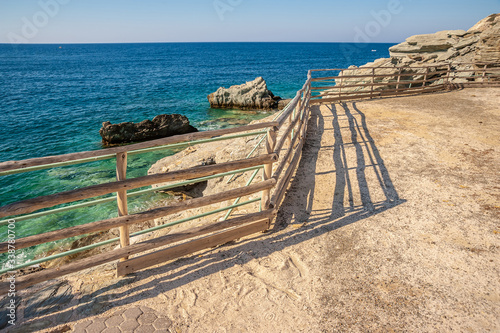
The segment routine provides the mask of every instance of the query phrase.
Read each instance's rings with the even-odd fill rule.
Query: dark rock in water
[[[198,131],[195,127],[191,126],[187,117],[177,114],[164,114],[154,117],[152,121],[148,119],[139,123],[127,122],[116,124],[112,124],[108,121],[103,123],[102,127],[99,132],[102,138],[102,143],[105,145],[111,145],[134,142],[144,141],[162,138],[170,136],[189,133]]]
[[[282,99],[279,97],[274,95],[267,87],[266,81],[261,77],[257,77],[256,79],[241,85],[236,85],[226,88],[221,87],[215,92],[207,96],[207,98],[212,108],[228,108],[243,109],[266,110],[278,109],[278,102]]]

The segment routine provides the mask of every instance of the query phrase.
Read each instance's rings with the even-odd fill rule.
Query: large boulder
[[[447,31],[443,31],[432,34],[417,35],[407,38],[405,42],[394,46],[388,50],[392,53],[390,54],[405,53],[438,52],[441,51],[445,51],[452,47],[453,43],[452,35]],[[462,32],[465,34],[465,31]]]
[[[445,54],[453,54],[457,51],[475,43],[479,40],[479,36],[475,33],[470,33],[463,30],[449,30],[445,31],[441,31],[433,34],[417,35],[409,37],[406,41],[402,43],[389,48],[390,54],[392,58],[418,55],[424,58],[437,58]]]
[[[187,117],[179,114],[165,114],[154,117],[152,121],[148,119],[138,123],[128,122],[117,124],[113,124],[108,121],[103,123],[99,132],[102,138],[102,143],[107,146],[133,142],[145,141],[176,135],[189,133],[198,131],[195,127],[191,126]]]
[[[244,83],[245,84],[231,86],[230,88],[225,88],[221,87],[215,92],[207,96],[207,98],[212,108],[232,108],[241,109],[268,110],[277,109],[281,98],[273,94],[267,87],[266,81],[261,77],[257,77],[255,80]]]

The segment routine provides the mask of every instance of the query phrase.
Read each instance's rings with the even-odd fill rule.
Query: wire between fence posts
[[[259,169],[254,170],[254,171],[249,179],[246,184],[245,187],[248,187],[253,181],[257,175],[259,170]],[[232,208],[228,210],[223,219],[223,221],[226,221],[232,213],[234,209]],[[241,199],[241,197],[238,197],[238,199],[237,197],[233,203],[233,206],[237,205]],[[260,198],[259,201],[261,200]]]
[[[251,157],[252,155],[257,149],[264,140],[265,138],[266,140],[267,133],[265,133],[259,140],[258,142],[248,155],[246,157],[247,159]],[[273,119],[274,122],[282,113],[286,111],[291,103],[291,100],[281,111],[277,113],[277,114]],[[234,173],[227,181],[226,183],[228,184],[234,177]]]

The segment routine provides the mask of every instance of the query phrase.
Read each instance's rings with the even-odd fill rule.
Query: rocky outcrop
[[[405,42],[394,46],[389,49],[391,57],[402,57],[410,55],[418,55],[423,56],[423,54],[428,55],[432,54],[438,57],[442,54],[452,49],[458,50],[477,42],[479,38],[476,34],[469,34],[463,30],[450,30],[448,31],[441,31],[433,34],[417,35],[409,37]]]
[[[475,62],[492,63],[500,64],[500,14],[495,15],[492,15],[481,21],[469,30],[476,33],[480,32],[479,39],[477,46],[478,50],[474,58]]]
[[[245,84],[231,86],[230,88],[225,88],[221,87],[215,92],[207,96],[207,98],[212,108],[231,108],[240,109],[267,110],[278,109],[281,98],[273,94],[267,87],[266,81],[261,77],[257,77],[255,80],[244,83]]]
[[[108,121],[103,123],[99,132],[102,138],[102,143],[107,146],[133,142],[145,141],[176,135],[189,133],[198,131],[195,127],[191,126],[187,117],[177,114],[165,114],[154,117],[152,121],[148,119],[138,123],[128,122],[117,124],[113,124]]]
[[[467,62],[500,63],[500,14],[493,14],[482,20],[467,31],[461,30],[452,30],[442,31],[432,34],[418,35],[409,37],[405,42],[394,46],[389,49],[391,58],[403,62],[411,62],[411,60],[423,62]]]
[[[458,70],[475,68],[469,63],[477,63],[500,64],[500,14],[493,14],[482,20],[469,30],[452,30],[442,31],[432,34],[418,35],[407,38],[405,42],[394,46],[389,49],[391,58],[383,58],[359,67],[352,66],[342,72],[340,76],[365,75],[370,75],[372,70],[364,67],[388,67],[375,70],[377,75],[387,75],[387,77],[376,77],[373,82],[380,83],[394,82],[394,84],[374,87],[375,91],[394,89],[397,85],[394,75],[398,74],[401,67],[404,67],[402,74],[409,74],[401,80],[414,81],[422,80],[425,76],[429,79],[437,79],[429,85],[441,84],[446,74],[438,72],[447,69],[449,63],[453,64],[453,68]],[[450,83],[464,83],[471,79],[472,72],[462,73],[458,72],[450,78]],[[336,80],[337,85],[347,85],[365,83],[366,79],[346,78]],[[364,88],[345,88],[341,91],[357,91]],[[417,67],[427,67],[433,66],[427,74],[427,69]],[[413,83],[414,87],[422,84]],[[405,86],[404,81],[399,87]]]
[[[481,20],[468,30],[469,33],[481,33],[492,28],[500,23],[500,14],[493,14]]]

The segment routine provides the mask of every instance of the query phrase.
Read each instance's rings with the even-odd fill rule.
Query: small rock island
[[[163,114],[155,117],[151,120],[147,119],[138,123],[128,122],[113,124],[108,121],[103,123],[99,132],[102,138],[102,144],[105,146],[109,146],[127,143],[144,141],[157,139],[175,135],[184,134],[198,131],[195,127],[191,126],[187,117],[179,114]]]
[[[235,85],[228,88],[221,87],[215,92],[207,96],[207,98],[212,108],[232,108],[246,110],[272,110],[284,108],[289,101],[273,94],[267,87],[266,81],[262,77],[258,77],[254,80],[240,85]]]

